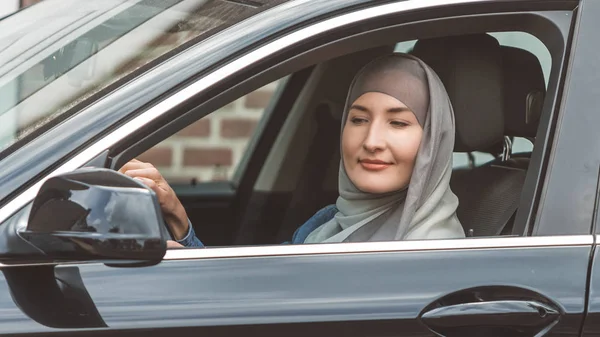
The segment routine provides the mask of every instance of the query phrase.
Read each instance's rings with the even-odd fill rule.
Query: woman
[[[339,197],[335,205],[328,206],[318,212],[295,232],[291,243],[351,242],[458,238],[465,237],[464,232],[455,214],[459,201],[449,188],[452,165],[452,154],[454,142],[454,120],[452,108],[447,94],[437,75],[419,59],[407,54],[392,54],[372,61],[359,72],[351,84],[342,119],[341,148],[342,158],[339,170]],[[197,239],[181,205],[170,188],[150,164],[131,162],[120,170],[128,175],[139,179],[158,192],[165,217],[180,244],[170,243],[171,247],[178,246],[201,247],[202,243]]]

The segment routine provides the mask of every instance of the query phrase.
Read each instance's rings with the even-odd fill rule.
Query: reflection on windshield
[[[47,123],[90,96],[165,53],[200,35],[243,16],[253,8],[217,0],[120,0],[86,1],[74,0],[45,0],[38,4],[0,21],[0,151]]]

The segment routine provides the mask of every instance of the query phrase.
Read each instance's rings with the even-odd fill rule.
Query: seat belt
[[[333,116],[331,106],[326,103],[322,103],[317,106],[313,115],[317,122],[317,131],[310,146],[294,191],[287,211],[283,218],[282,223],[276,235],[276,242],[288,241],[298,227],[302,225],[303,221],[308,220],[319,208],[326,205],[319,205],[317,196],[322,190],[322,184],[326,175],[331,158],[335,152],[336,146],[339,146],[339,138],[340,126]]]

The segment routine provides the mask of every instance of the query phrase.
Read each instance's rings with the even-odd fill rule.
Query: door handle
[[[541,336],[555,325],[561,316],[559,311],[545,304],[535,301],[508,300],[476,302],[444,306],[431,309],[421,314],[421,320],[429,329],[438,334],[446,337],[461,336],[521,336],[526,337]]]

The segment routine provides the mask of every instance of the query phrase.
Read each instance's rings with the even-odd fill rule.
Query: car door
[[[551,77],[546,119],[539,134],[548,133],[540,142],[551,151],[536,151],[522,199],[524,206],[514,228],[523,228],[524,237],[471,238],[452,240],[329,244],[325,245],[285,245],[169,250],[160,264],[146,267],[117,268],[98,263],[63,264],[56,267],[57,274],[76,268],[78,284],[85,290],[86,305],[93,307],[94,324],[71,327],[51,327],[33,319],[13,302],[9,294],[16,290],[6,282],[0,282],[0,329],[7,333],[34,333],[78,335],[213,335],[320,336],[462,336],[466,335],[519,336],[579,336],[586,307],[586,290],[590,256],[594,242],[591,233],[591,220],[594,213],[598,166],[597,154],[593,153],[584,162],[568,161],[576,148],[584,148],[587,134],[574,119],[585,113],[585,109],[575,109],[576,97],[560,95],[580,86],[576,70],[588,63],[578,53],[586,48],[586,38],[573,44],[570,57],[557,61]],[[296,34],[272,41],[212,73],[238,81],[245,81],[250,61],[276,53],[287,44],[295,55],[306,48],[302,43],[322,32],[363,22],[367,26],[395,14],[402,16],[404,22],[418,21],[427,4],[398,2],[359,9],[349,15],[332,17],[329,21],[308,25]],[[457,1],[462,6],[430,15],[443,19],[459,12],[480,12],[469,19],[458,18],[451,22],[462,24],[498,11],[503,18],[506,7],[469,6]],[[593,10],[579,19],[579,32],[572,37],[578,39],[586,23],[594,15]],[[571,60],[570,75],[564,78],[562,63]],[[576,177],[578,184],[560,184],[566,177]],[[576,208],[569,199],[582,192]],[[34,264],[6,268],[42,268]],[[557,124],[555,113],[565,122]],[[221,76],[206,77],[216,82]],[[558,14],[574,14],[564,9]],[[555,208],[561,202],[569,207]],[[41,282],[36,285],[42,289],[47,285]],[[138,117],[149,118],[148,111]],[[560,187],[562,192],[549,194]],[[31,296],[32,303],[41,298]],[[551,217],[560,210],[560,216]]]
[[[157,266],[142,268],[116,268],[98,264],[77,265],[78,272],[102,320],[110,329],[110,335],[149,335],[154,336],[212,334],[220,335],[257,334],[268,336],[288,335],[293,336],[434,336],[433,331],[444,336],[485,335],[518,336],[553,335],[578,336],[582,321],[590,242],[588,236],[548,238],[482,239],[454,241],[319,246],[205,249],[169,251],[163,262]],[[66,332],[73,329],[50,329],[32,321],[11,302],[6,284],[2,282],[3,332]],[[96,331],[91,324],[84,332],[104,335],[102,329]],[[73,267],[61,266],[59,270]]]

